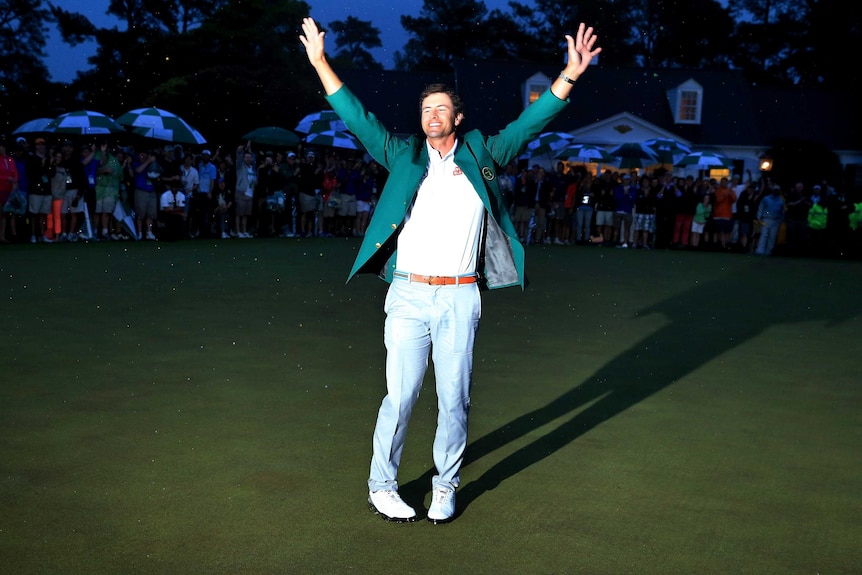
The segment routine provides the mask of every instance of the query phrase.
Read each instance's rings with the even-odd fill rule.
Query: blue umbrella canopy
[[[652,150],[656,155],[660,164],[673,164],[684,156],[692,152],[690,147],[672,138],[652,138],[642,142],[642,144]]]
[[[54,132],[52,131],[54,130],[48,127],[54,119],[52,118],[42,117],[44,118],[37,118],[24,123],[17,127],[12,133],[13,134],[48,133]]]
[[[293,130],[306,134],[330,131],[338,131],[345,132],[348,130],[346,125],[334,111],[330,110],[323,110],[305,116],[297,125]]]
[[[614,162],[622,169],[641,169],[647,166],[654,165],[660,163],[656,154],[648,147],[640,143],[623,143],[609,150],[609,153],[618,159]]]
[[[557,151],[554,157],[557,159],[569,162],[596,163],[615,163],[617,158],[601,147],[589,144],[577,144],[560,149]]]
[[[98,112],[87,110],[79,110],[60,115],[49,123],[45,128],[54,133],[73,135],[96,135],[126,133],[124,127],[108,116]]]
[[[732,168],[733,164],[732,160],[720,154],[712,152],[692,152],[679,160],[674,166],[681,167],[694,166],[703,168],[716,167]]]
[[[306,142],[313,145],[356,150],[362,149],[362,145],[356,137],[348,132],[329,130],[324,132],[312,133],[306,137]]]
[[[205,144],[206,140],[203,135],[191,126],[184,120],[175,114],[155,107],[133,109],[120,116],[117,120],[119,124],[129,127],[132,132],[144,137],[177,143],[196,144]]]
[[[574,144],[574,138],[569,134],[562,132],[545,132],[529,142],[527,144],[521,157],[523,159],[531,159],[542,156],[546,156],[552,158],[557,151],[569,145]]]

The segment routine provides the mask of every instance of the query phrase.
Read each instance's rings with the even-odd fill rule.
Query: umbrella
[[[541,134],[536,138],[527,143],[524,153],[521,157],[523,159],[531,159],[541,156],[553,157],[558,150],[567,146],[574,144],[574,138],[569,134],[561,132],[546,132]]]
[[[120,116],[117,121],[121,124],[130,128],[132,132],[144,137],[176,143],[197,144],[203,144],[207,141],[199,132],[177,115],[162,109],[151,107],[131,110]]]
[[[58,134],[96,135],[118,133],[124,133],[125,129],[113,119],[105,115],[98,112],[86,110],[79,110],[60,115],[49,123],[46,127],[46,129]]]
[[[694,166],[702,168],[718,167],[729,168],[733,167],[733,162],[725,156],[712,152],[693,152],[686,155],[675,164],[676,167],[681,167]]]
[[[647,166],[659,163],[656,155],[651,149],[640,143],[623,143],[609,150],[609,153],[617,158],[616,164],[622,169],[641,169]]]
[[[28,121],[21,125],[12,132],[14,134],[43,133],[49,133],[54,130],[48,128],[48,125],[54,120],[51,118],[44,117]]]
[[[575,144],[564,148],[557,151],[554,157],[557,159],[569,162],[598,163],[615,163],[617,158],[602,148],[600,147],[588,144]]]
[[[691,153],[691,148],[672,138],[654,138],[643,141],[642,144],[652,150],[656,155],[660,164],[673,164],[684,155]]]
[[[309,134],[306,138],[306,143],[321,146],[358,150],[363,146],[356,137],[349,133],[342,131],[329,130],[322,132]]]
[[[129,235],[136,240],[140,238],[136,228],[134,215],[134,211],[121,200],[120,200],[115,203],[115,207],[113,211],[113,215]]]
[[[345,132],[348,130],[346,125],[334,111],[330,110],[324,110],[307,115],[303,118],[294,129],[295,131],[307,134],[330,131],[340,131]]]
[[[242,136],[242,140],[249,140],[256,144],[280,147],[287,147],[296,146],[300,141],[300,137],[292,131],[276,126],[268,126],[255,129]]]

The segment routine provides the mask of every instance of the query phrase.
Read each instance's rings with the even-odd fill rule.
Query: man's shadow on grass
[[[499,461],[477,478],[465,484],[458,490],[458,514],[483,493],[495,488],[505,480],[550,456],[582,435],[684,377],[727,351],[744,344],[773,326],[792,322],[825,321],[827,326],[857,315],[862,307],[862,298],[830,297],[829,291],[832,285],[826,278],[815,288],[811,287],[819,282],[782,273],[776,267],[744,266],[742,271],[731,272],[717,280],[699,285],[638,312],[638,317],[660,312],[669,320],[667,324],[615,357],[586,380],[544,406],[524,414],[468,444],[463,467],[567,415],[571,417],[540,437]],[[402,487],[401,491],[407,501],[422,501],[435,472],[433,468]]]

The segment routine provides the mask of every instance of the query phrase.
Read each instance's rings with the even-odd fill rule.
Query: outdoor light
[[[766,154],[760,157],[760,171],[767,172],[771,170],[773,166],[773,160],[770,156]]]

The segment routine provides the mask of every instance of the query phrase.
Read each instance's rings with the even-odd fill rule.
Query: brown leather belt
[[[453,285],[472,284],[477,282],[477,275],[473,274],[461,276],[428,276],[398,271],[394,271],[394,278],[406,280],[411,282],[432,285]]]

